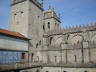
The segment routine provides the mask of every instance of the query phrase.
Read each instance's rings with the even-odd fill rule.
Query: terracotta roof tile
[[[0,34],[2,34],[15,37],[18,38],[25,39],[29,40],[30,39],[21,34],[20,33],[7,30],[3,29],[0,28]]]

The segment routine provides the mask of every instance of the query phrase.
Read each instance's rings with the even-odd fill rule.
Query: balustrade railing
[[[9,70],[13,69],[11,70],[18,69],[31,68],[31,67],[35,68],[33,67],[41,66],[42,64],[38,62],[37,63],[29,62],[17,62],[19,63],[9,64],[0,64],[0,71],[5,70]]]
[[[45,66],[52,67],[78,67],[76,68],[81,67],[86,67],[84,68],[88,67],[92,67],[92,68],[96,67],[96,64],[89,63],[85,64],[74,64],[76,63],[73,64],[69,63],[67,64],[62,62],[58,63],[51,63],[53,62],[49,63],[42,63],[36,62],[38,63],[29,62],[25,62],[27,63],[22,63],[8,64],[0,64],[0,71],[7,70],[13,70],[18,69],[22,69],[27,68],[25,69],[29,68],[40,67],[44,66],[47,67]]]

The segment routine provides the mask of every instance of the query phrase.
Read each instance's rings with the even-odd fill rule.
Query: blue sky
[[[44,9],[47,10],[49,5],[55,8],[53,9],[59,14],[60,12],[61,16],[61,23],[62,21],[61,26],[64,27],[79,25],[82,25],[80,24],[84,25],[96,22],[96,0],[44,0]],[[4,28],[7,29],[9,28],[10,14],[10,1],[12,0],[0,0],[0,28]]]

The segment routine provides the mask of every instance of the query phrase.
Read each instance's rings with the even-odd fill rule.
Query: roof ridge
[[[18,38],[29,40],[29,38],[28,38],[21,34],[21,33],[9,30],[0,28],[0,33],[8,36],[12,36]]]

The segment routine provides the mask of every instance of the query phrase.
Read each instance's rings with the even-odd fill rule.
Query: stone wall
[[[40,71],[43,72],[96,72],[96,68],[69,68],[57,67],[45,67]]]
[[[48,60],[55,64],[57,63],[61,63],[62,65],[62,63],[66,65],[68,64],[73,65],[77,65],[79,66],[81,64],[89,64],[89,66],[96,63],[96,52],[95,54],[96,50],[96,37],[95,39],[96,35],[96,31],[95,30],[91,31],[93,30],[89,30],[87,31],[85,27],[85,30],[83,32],[79,32],[78,30],[78,32],[74,32],[70,33],[70,32],[64,34],[63,32],[63,34],[59,33],[61,34],[56,34],[48,35],[47,37],[47,34],[44,38],[44,40],[45,44],[44,42],[43,54],[45,51],[46,55],[43,55],[43,61],[45,57],[46,58],[45,60],[47,59]]]

